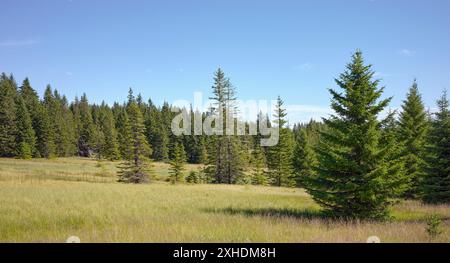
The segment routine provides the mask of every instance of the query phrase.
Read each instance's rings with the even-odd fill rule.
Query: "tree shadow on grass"
[[[258,217],[279,218],[287,218],[304,219],[309,220],[316,219],[327,220],[332,218],[329,215],[323,212],[316,210],[306,209],[300,210],[296,209],[280,208],[238,208],[228,207],[226,208],[210,208],[204,209],[205,212],[212,213],[216,213],[234,215],[241,215],[249,217],[253,217],[260,216]]]

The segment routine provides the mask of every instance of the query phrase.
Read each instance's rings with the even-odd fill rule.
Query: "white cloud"
[[[400,55],[408,57],[411,56],[415,55],[416,53],[415,51],[407,49],[403,49],[399,51],[399,53]]]
[[[65,72],[66,75],[70,77],[74,76],[73,75],[73,73],[69,71]]]
[[[28,46],[38,44],[39,42],[35,40],[24,40],[22,41],[8,41],[0,42],[0,47],[11,47]]]

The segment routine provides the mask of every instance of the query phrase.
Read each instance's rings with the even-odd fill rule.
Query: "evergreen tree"
[[[15,102],[17,94],[17,90],[15,82],[12,76],[8,77],[5,73],[2,73],[0,80],[0,145],[0,157],[12,157],[16,155],[17,151],[16,138],[18,130],[17,123],[16,108],[16,104]]]
[[[316,166],[316,159],[313,151],[311,147],[307,133],[305,128],[300,130],[295,147],[293,155],[293,166],[295,175],[296,183],[299,188],[303,186],[302,182],[304,177],[310,176],[314,174],[314,169],[312,168]]]
[[[147,132],[146,136],[153,150],[152,157],[155,161],[168,161],[169,157],[169,147],[168,149],[169,141],[169,136],[168,129],[163,119],[162,114],[154,104],[153,104],[150,99],[149,103],[145,121],[146,130]]]
[[[92,117],[91,107],[88,102],[86,94],[83,94],[81,98],[78,106],[79,114],[79,136],[77,140],[78,155],[85,157],[90,157],[94,153],[94,149],[98,139]]]
[[[379,100],[383,92],[383,88],[378,88],[379,80],[371,80],[374,74],[370,65],[364,65],[362,53],[358,50],[353,56],[351,63],[347,65],[347,70],[335,81],[344,93],[329,89],[332,96],[331,108],[337,113],[328,119],[324,119],[328,129],[321,134],[321,141],[317,150],[319,164],[316,168],[317,174],[304,179],[304,183],[307,190],[318,203],[334,216],[347,218],[376,219],[385,218],[388,214],[388,209],[393,200],[400,192],[399,188],[403,179],[400,164],[391,162],[391,145],[382,145],[381,140],[382,132],[380,123],[377,119],[378,115],[389,103],[390,99]]]
[[[199,135],[195,135],[195,124],[194,120],[197,118],[203,121],[205,116],[197,110],[195,111],[191,110],[190,116],[191,120],[191,129],[192,135],[188,136],[186,151],[191,152],[187,161],[191,163],[202,164],[207,164],[208,158],[208,154],[206,144],[206,139],[204,134]]]
[[[38,140],[38,146],[39,152],[41,157],[50,158],[55,157],[56,153],[56,148],[54,140],[55,136],[53,126],[50,119],[47,108],[43,105],[41,105],[39,113],[40,116],[39,121],[37,134]]]
[[[35,133],[32,126],[32,121],[23,99],[20,95],[17,98],[17,114],[16,112],[17,120],[17,133],[16,144],[18,147],[17,152],[17,156],[23,159],[30,159],[35,151],[36,141]]]
[[[66,157],[68,156],[72,156],[77,152],[76,145],[76,137],[75,128],[74,117],[71,110],[70,110],[68,102],[66,96],[57,96],[59,103],[60,110],[59,121],[60,122],[59,129],[61,134],[60,137],[60,148],[59,152],[60,156]]]
[[[256,147],[252,155],[252,166],[251,183],[255,185],[268,185],[268,179],[266,173],[266,163],[265,156],[261,148],[260,147]]]
[[[99,125],[100,131],[103,136],[103,143],[100,148],[101,155],[110,160],[116,160],[120,157],[118,144],[117,139],[117,132],[115,126],[114,118],[113,113],[109,107],[103,102],[100,108],[99,113]]]
[[[446,91],[444,91],[441,98],[437,101],[438,109],[432,122],[432,128],[429,137],[429,143],[427,159],[426,175],[423,182],[423,200],[429,203],[450,203],[450,117],[449,102]]]
[[[74,100],[70,105],[70,109],[72,113],[73,119],[73,126],[74,130],[73,133],[75,144],[75,153],[80,156],[83,156],[80,152],[79,144],[79,140],[81,136],[81,131],[82,127],[81,120],[80,106],[80,102],[77,96],[76,96]]]
[[[208,154],[205,140],[204,136],[200,136],[199,140],[198,138],[198,143],[196,144],[197,148],[197,152],[198,154],[197,159],[197,163],[200,164],[207,164],[208,158]]]
[[[403,103],[399,123],[399,139],[404,146],[404,151],[402,155],[402,158],[405,164],[405,173],[409,180],[409,189],[405,192],[405,196],[409,198],[416,198],[420,191],[419,189],[420,181],[423,175],[424,161],[424,152],[428,125],[426,112],[418,89],[417,83],[415,80],[407,95],[406,99]]]
[[[293,177],[292,157],[294,141],[292,133],[289,129],[285,127],[286,121],[285,119],[287,115],[286,111],[283,107],[284,103],[280,97],[278,97],[274,116],[276,125],[277,125],[279,133],[279,139],[278,144],[274,146],[268,147],[267,161],[269,170],[269,176],[271,179],[273,184],[277,186],[291,186],[295,185],[295,181]]]
[[[173,114],[171,105],[168,102],[164,101],[160,111],[160,121],[161,119],[160,128],[160,134],[162,139],[161,144],[161,150],[164,155],[167,147],[168,159],[172,159],[174,154],[175,144],[180,142],[180,138],[171,132],[171,124],[172,120],[175,115]]]
[[[127,107],[127,113],[129,117],[129,129],[125,134],[129,137],[124,140],[130,143],[126,145],[127,149],[124,156],[127,160],[121,165],[119,173],[119,182],[130,183],[145,183],[149,181],[149,171],[148,158],[151,154],[151,149],[145,137],[145,128],[142,114],[135,100],[131,95],[129,99]]]
[[[104,134],[101,128],[101,110],[99,106],[95,104],[91,106],[92,121],[93,119],[92,132],[90,141],[90,146],[93,152],[96,153],[97,159],[100,160],[104,158],[103,153],[103,148],[106,143]]]
[[[388,110],[387,117],[380,122],[381,132],[380,142],[379,140],[380,145],[386,149],[385,155],[386,165],[392,169],[395,173],[397,177],[395,188],[395,196],[399,196],[409,189],[409,179],[405,172],[404,161],[403,163],[402,158],[404,151],[404,144],[400,141],[398,132],[399,128],[398,122],[396,119],[397,111]]]
[[[68,107],[68,103],[66,98],[60,95],[57,90],[52,91],[52,90],[49,84],[45,90],[44,97],[44,105],[46,108],[54,134],[54,141],[55,145],[56,155],[61,157],[70,156],[75,153],[74,142],[75,140],[73,132],[73,117],[71,112]]]
[[[176,143],[174,149],[174,153],[173,157],[170,162],[169,161],[170,165],[169,171],[170,177],[169,177],[172,184],[174,184],[183,180],[183,177],[184,165],[186,161],[186,154],[182,143]]]
[[[19,90],[22,98],[24,102],[32,123],[32,127],[35,133],[35,146],[31,148],[33,157],[40,157],[41,155],[39,151],[39,143],[38,145],[39,138],[44,137],[40,134],[41,130],[40,124],[42,123],[42,117],[40,114],[41,110],[41,106],[39,98],[36,91],[31,87],[28,77],[23,82]]]
[[[118,146],[121,158],[125,160],[126,160],[130,159],[132,155],[131,148],[128,146],[132,144],[131,139],[131,126],[130,121],[128,117],[127,111],[123,108],[121,108],[117,118],[116,125],[117,132],[118,136],[117,135],[118,140],[119,146]]]
[[[211,138],[214,145],[211,153],[209,162],[210,166],[209,172],[214,178],[215,183],[226,183],[231,184],[235,183],[242,174],[242,165],[239,146],[235,135],[227,135],[226,128],[227,120],[233,123],[234,119],[233,110],[234,112],[235,95],[235,91],[228,78],[226,78],[224,72],[219,68],[215,73],[213,89],[213,95],[210,99],[214,101],[214,105],[211,109],[211,113],[219,117],[220,122],[215,124],[221,132]]]
[[[186,175],[186,182],[192,184],[196,184],[200,183],[200,179],[198,173],[195,171],[191,171],[188,175],[187,177]]]

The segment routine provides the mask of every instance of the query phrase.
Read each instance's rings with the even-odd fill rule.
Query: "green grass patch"
[[[128,185],[115,182],[115,163],[104,162],[109,175],[97,174],[104,168],[98,167],[95,160],[69,158],[52,160],[20,160],[0,159],[0,242],[64,242],[67,237],[74,235],[79,236],[82,242],[365,242],[368,236],[377,235],[384,242],[450,242],[449,227],[450,206],[431,206],[409,201],[400,203],[393,208],[394,219],[387,222],[346,222],[323,218],[320,207],[301,189],[231,185],[170,185],[163,180],[144,185]],[[426,218],[433,213],[444,217],[444,233],[432,239],[426,232],[427,225]],[[92,178],[103,177],[104,181],[79,181],[71,179],[81,177],[80,173]],[[167,171],[167,165],[159,163],[155,165],[155,172]],[[41,180],[35,179],[41,174]],[[196,169],[196,165],[189,168]]]

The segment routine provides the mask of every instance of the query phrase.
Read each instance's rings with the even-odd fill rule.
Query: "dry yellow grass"
[[[44,160],[25,161],[0,159],[0,242],[64,242],[67,237],[73,235],[79,236],[83,242],[365,242],[368,236],[375,235],[379,236],[383,242],[450,242],[450,226],[447,220],[444,226],[445,233],[432,240],[427,234],[425,218],[429,215],[435,213],[450,219],[450,206],[433,206],[423,205],[417,202],[402,202],[393,209],[394,220],[387,222],[371,222],[349,223],[320,218],[320,209],[305,192],[299,189],[229,185],[172,185],[162,182],[145,185],[127,185],[114,182],[113,164],[106,162],[106,169],[112,174],[104,176],[110,180],[96,182],[64,180],[54,173],[67,172],[67,177],[74,176],[81,172],[93,177],[101,176],[95,161],[80,159]],[[38,180],[31,180],[39,171],[45,171],[48,175]],[[27,177],[21,181],[14,178],[16,173]],[[158,164],[159,170],[165,169],[165,164]]]

